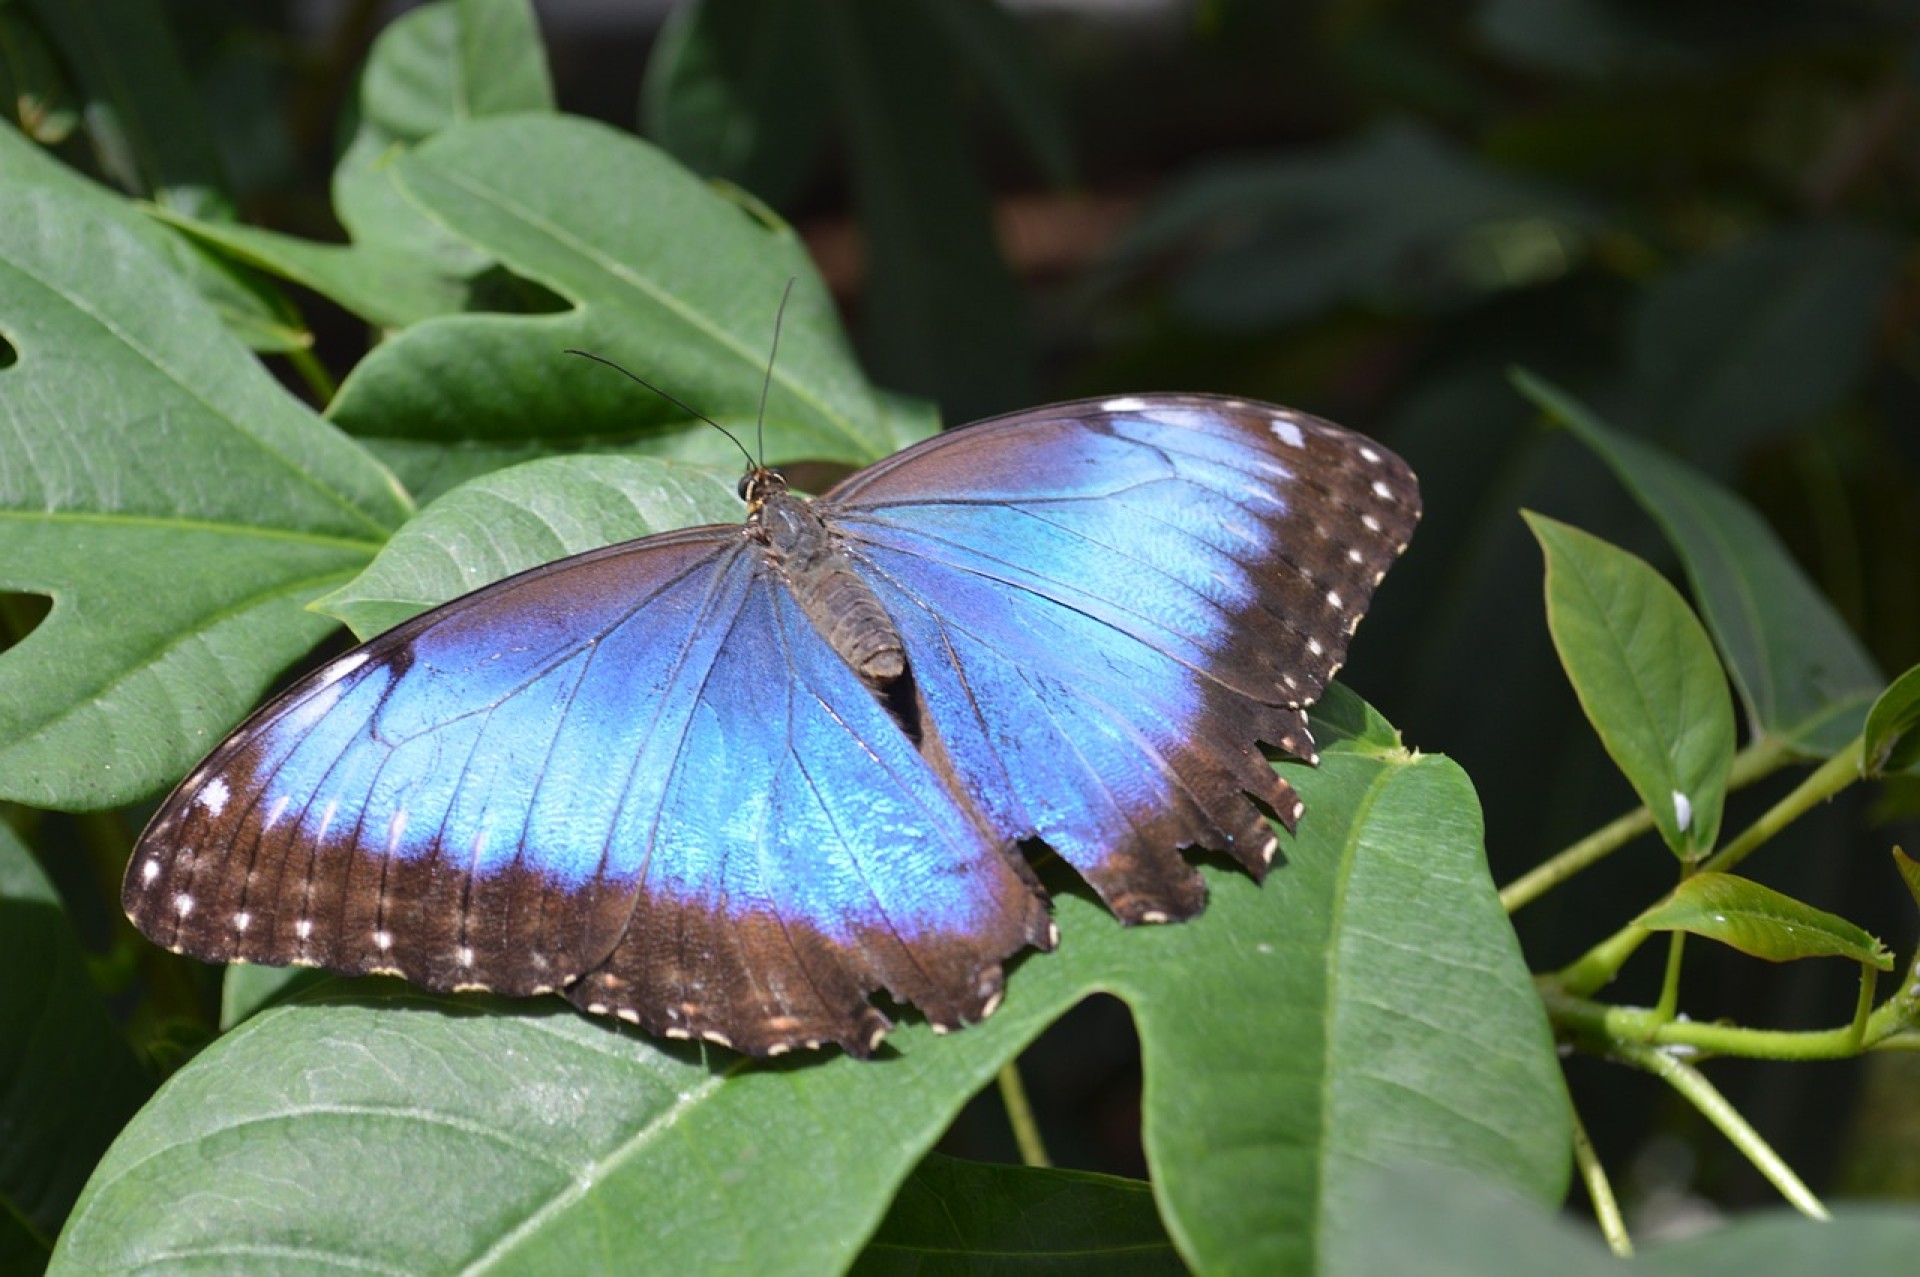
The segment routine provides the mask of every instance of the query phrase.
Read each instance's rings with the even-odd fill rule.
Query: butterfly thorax
[[[823,519],[806,499],[789,494],[781,483],[758,488],[748,523],[749,535],[764,543],[771,567],[792,592],[804,613],[834,649],[870,687],[882,692],[905,671],[904,650],[896,628],[874,592],[859,575]]]

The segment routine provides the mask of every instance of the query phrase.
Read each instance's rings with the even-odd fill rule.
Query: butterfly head
[[[789,491],[787,481],[778,471],[757,465],[744,473],[737,487],[737,493],[747,505],[750,518],[757,515],[770,497]]]

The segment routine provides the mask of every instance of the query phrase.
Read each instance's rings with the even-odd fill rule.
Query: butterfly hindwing
[[[1313,754],[1302,709],[1324,690],[1380,577],[1405,543],[1418,516],[1418,490],[1403,462],[1366,439],[1303,414],[1205,395],[1078,402],[992,420],[938,437],[853,476],[818,503],[868,572],[902,634],[914,676],[952,768],[1004,837],[1042,837],[1129,922],[1187,917],[1203,907],[1203,885],[1177,849],[1191,844],[1227,851],[1259,876],[1275,851],[1271,830],[1249,794],[1292,826],[1297,800],[1253,746],[1261,740],[1299,758]]]

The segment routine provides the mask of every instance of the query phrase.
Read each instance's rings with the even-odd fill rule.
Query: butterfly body
[[[1006,956],[1054,942],[1044,896],[1017,846],[1038,837],[1075,868],[1126,923],[1189,918],[1204,906],[1204,886],[1181,849],[1214,847],[1263,876],[1277,843],[1267,811],[1291,829],[1301,808],[1257,746],[1312,758],[1304,711],[1340,663],[1350,631],[1418,516],[1417,488],[1402,462],[1364,438],[1283,408],[1203,396],[1158,396],[1069,403],[964,427],[885,459],[808,503],[768,471],[748,476],[746,520],[628,542],[533,569],[415,617],[308,677],[237,729],[163,804],[135,851],[122,899],[137,924],[160,943],[201,957],[396,973],[431,988],[563,993],[584,1009],[762,1054],[828,1041],[867,1055],[888,1025],[868,995],[881,988],[944,1028],[977,1021],[998,1005]]]

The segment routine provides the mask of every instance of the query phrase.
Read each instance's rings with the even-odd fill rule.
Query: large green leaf
[[[1010,1270],[1117,1277],[1121,1275],[1187,1272],[1158,1218],[1149,1183],[1083,1172],[965,1162],[935,1154],[920,1164],[902,1185],[892,1207],[852,1269],[860,1277],[899,1273],[927,1277]]]
[[[1343,1236],[1328,1277],[1379,1277],[1386,1274],[1417,1274],[1421,1277],[1615,1277],[1640,1271],[1680,1277],[1811,1277],[1826,1273],[1889,1274],[1907,1271],[1920,1247],[1920,1211],[1909,1206],[1848,1204],[1835,1208],[1831,1221],[1819,1221],[1781,1210],[1735,1216],[1704,1233],[1682,1239],[1638,1244],[1632,1264],[1611,1260],[1595,1232],[1471,1176],[1408,1165],[1381,1169],[1363,1185],[1356,1230]]]
[[[1062,949],[1020,963],[1003,1007],[988,1023],[942,1039],[914,1022],[875,1063],[828,1055],[759,1063],[712,1049],[661,1045],[549,1004],[434,998],[370,981],[258,1013],[178,1072],[103,1160],[56,1254],[57,1271],[90,1272],[152,1263],[587,1272],[644,1261],[663,1269],[822,1272],[843,1268],[882,1218],[895,1191],[965,1101],[1052,1019],[1096,990],[1119,994],[1137,1016],[1145,1058],[1144,1132],[1162,1215],[1187,1261],[1208,1272],[1305,1273],[1332,1229],[1355,1226],[1352,1181],[1371,1164],[1413,1151],[1553,1202],[1566,1184],[1569,1113],[1544,1017],[1483,867],[1479,815],[1464,774],[1442,758],[1407,756],[1372,734],[1328,749],[1320,770],[1289,766],[1309,812],[1264,889],[1238,873],[1209,869],[1210,909],[1190,925],[1125,929],[1077,893],[1057,897]]]
[[[522,116],[476,122],[444,131],[394,163],[395,181],[441,224],[514,270],[573,303],[572,309],[545,315],[461,315],[418,324],[377,348],[354,370],[329,411],[355,434],[510,446],[626,446],[705,459],[737,458],[733,445],[674,405],[608,370],[562,356],[575,347],[623,364],[716,420],[752,436],[781,295],[794,279],[766,410],[768,460],[811,458],[864,463],[893,451],[908,439],[864,379],[844,343],[831,300],[792,230],[724,198],[653,147],[595,124],[560,116]]]
[[[83,953],[57,894],[5,820],[0,820],[0,987],[0,1215],[11,1215],[31,1229],[44,1257],[93,1166],[123,1124],[144,1101],[152,1086],[87,976]]]
[[[1667,844],[1678,855],[1693,859],[1711,850],[1717,841],[1735,743],[1734,714],[1724,671],[1703,628],[1678,592],[1645,562],[1582,531],[1529,512],[1525,517],[1545,553],[1548,620],[1554,644],[1582,707],[1607,750],[1645,804]]]
[[[285,393],[187,288],[129,234],[97,217],[84,202],[52,189],[0,192],[0,324],[18,355],[0,375],[0,588],[50,597],[52,609],[38,628],[0,656],[0,797],[68,808],[105,807],[146,795],[176,777],[235,721],[273,677],[328,629],[303,603],[357,571],[408,510],[386,471]]]
[[[134,237],[189,283],[216,312],[231,332],[255,349],[273,351],[295,349],[309,342],[302,320],[285,299],[267,289],[237,265],[216,258],[165,227],[132,202],[63,165],[11,127],[0,124],[0,186],[7,188],[48,187],[84,204],[97,218],[112,222]]]
[[[490,265],[489,259],[421,214],[391,183],[391,162],[428,138],[456,124],[495,115],[553,110],[553,93],[535,18],[528,0],[440,0],[401,16],[379,34],[359,83],[356,129],[334,172],[332,190],[335,213],[358,247],[388,254],[412,255],[420,269],[448,278],[466,278]],[[365,270],[378,270],[377,257]]]
[[[1885,685],[1869,654],[1793,560],[1776,535],[1749,506],[1705,476],[1649,446],[1607,427],[1584,405],[1540,378],[1521,372],[1514,378],[1521,392],[1561,423],[1606,462],[1666,535],[1679,554],[1703,618],[1720,649],[1747,711],[1751,732],[1809,754],[1830,754],[1845,746],[1859,731],[1867,708]]]

